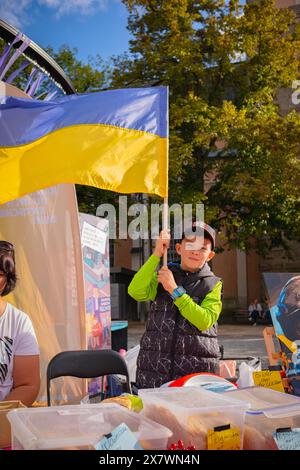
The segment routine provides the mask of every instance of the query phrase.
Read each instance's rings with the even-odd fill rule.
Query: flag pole
[[[168,197],[166,197],[164,198],[163,209],[163,230],[168,230]],[[167,260],[168,250],[166,247],[163,254],[163,266],[167,266]]]
[[[168,200],[168,189],[167,190],[167,194],[164,198],[163,209],[163,219],[162,223],[163,227],[163,230],[167,230],[169,229],[168,224],[169,219]],[[168,188],[168,176],[169,156],[169,87],[167,87],[167,140],[167,176],[166,174],[167,182],[167,188]],[[168,250],[167,247],[164,251],[163,256],[163,266],[167,266],[167,262]]]

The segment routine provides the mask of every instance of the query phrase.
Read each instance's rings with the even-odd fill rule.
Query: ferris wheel
[[[26,79],[18,82],[18,87],[28,96],[32,98],[47,100],[51,100],[61,93],[68,94],[74,94],[76,91],[72,83],[63,70],[50,55],[34,42],[4,20],[0,19],[0,37],[5,43],[4,49],[0,53],[0,80],[8,85],[14,85],[15,81],[19,79],[22,73],[27,69]]]

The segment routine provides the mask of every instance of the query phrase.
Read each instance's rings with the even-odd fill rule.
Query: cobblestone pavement
[[[224,349],[224,357],[228,358],[245,357],[252,356],[259,357],[262,361],[263,367],[268,365],[266,350],[262,331],[266,325],[260,325],[254,326],[250,325],[231,325],[225,324],[223,325],[219,325],[218,336],[220,345],[223,345]],[[128,334],[128,349],[138,344],[145,329],[145,323],[134,322],[129,323]]]

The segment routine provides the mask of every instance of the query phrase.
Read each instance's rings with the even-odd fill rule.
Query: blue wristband
[[[170,294],[173,300],[175,300],[180,297],[186,293],[186,290],[181,286],[179,286],[175,288],[172,294]]]

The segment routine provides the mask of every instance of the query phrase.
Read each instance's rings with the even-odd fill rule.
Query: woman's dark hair
[[[15,259],[14,248],[12,244],[6,241],[0,240],[0,271],[4,273],[6,277],[6,284],[3,291],[0,294],[2,296],[8,295],[15,287],[17,279],[15,268]]]

